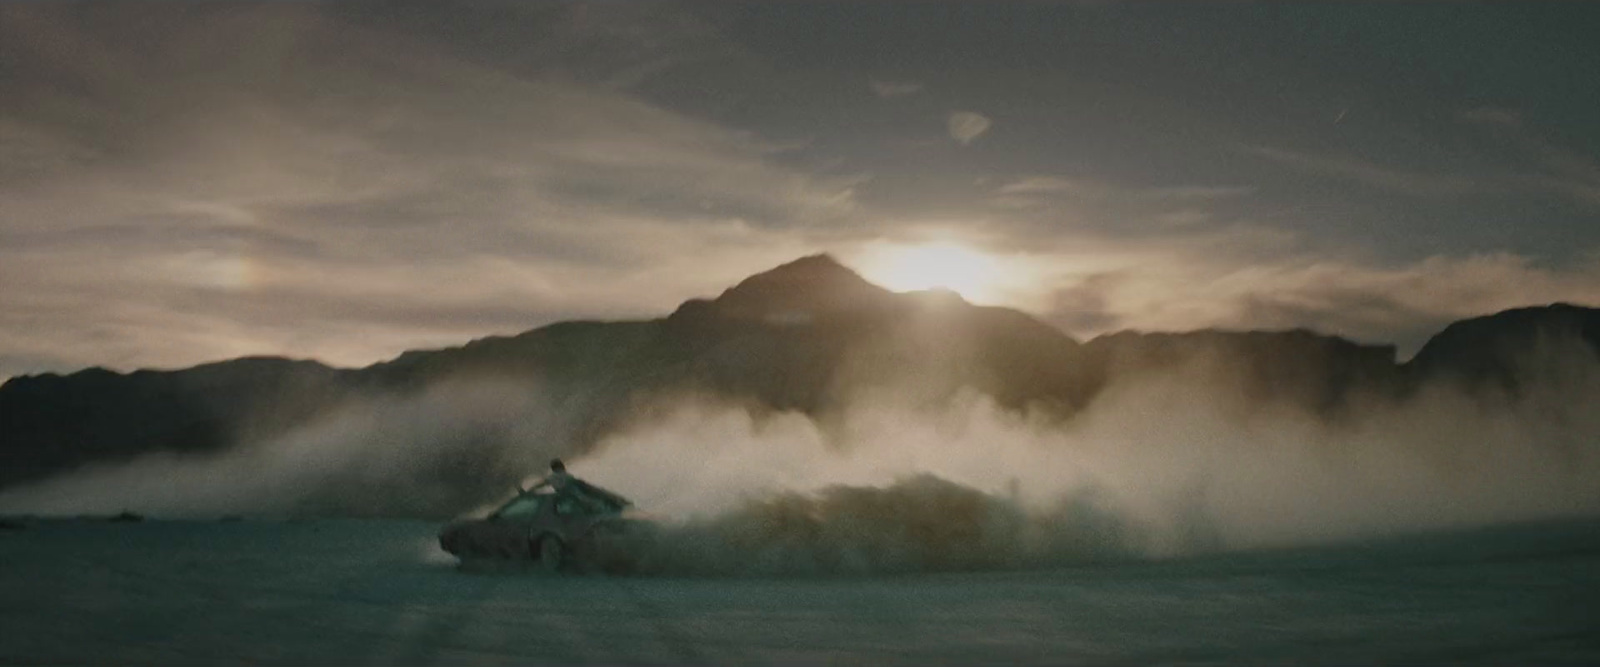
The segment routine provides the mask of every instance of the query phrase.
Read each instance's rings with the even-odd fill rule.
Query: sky
[[[1451,320],[1556,301],[1600,306],[1600,55],[1600,5],[1586,3],[988,2],[963,2],[0,3],[0,377],[83,368],[173,368],[245,355],[287,355],[348,367],[571,319],[652,318],[798,256],[827,251],[871,280],[899,288],[947,285],[974,302],[1017,307],[1081,340],[1120,330],[1312,329],[1364,342],[1398,344],[1402,360]]]

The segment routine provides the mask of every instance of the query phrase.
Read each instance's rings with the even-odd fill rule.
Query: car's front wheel
[[[537,546],[538,562],[541,569],[547,572],[556,572],[562,567],[566,549],[559,537],[551,534],[544,534],[538,540]]]

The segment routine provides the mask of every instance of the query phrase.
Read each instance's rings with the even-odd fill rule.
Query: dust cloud
[[[582,454],[564,450],[572,420],[561,402],[524,385],[464,384],[440,386],[418,395],[353,405],[305,429],[206,458],[147,457],[122,465],[91,468],[0,494],[0,512],[12,514],[87,514],[132,511],[161,516],[340,514],[437,517],[490,503],[540,472],[551,455],[566,455],[572,473],[630,498],[662,527],[642,552],[645,571],[676,573],[886,572],[1012,568],[1129,557],[1156,558],[1226,550],[1316,543],[1426,530],[1600,513],[1600,359],[1588,347],[1547,351],[1523,365],[1533,378],[1516,391],[1471,390],[1441,380],[1404,397],[1356,396],[1340,417],[1317,416],[1289,405],[1250,403],[1200,365],[1161,375],[1114,381],[1071,420],[1002,408],[984,394],[960,391],[933,409],[890,388],[855,396],[839,413],[817,418],[798,413],[754,414],[741,407],[692,394],[665,399]]]
[[[209,456],[182,456],[164,453],[145,455],[127,463],[92,465],[58,477],[0,492],[0,512],[11,514],[66,515],[102,515],[126,511],[166,518],[210,518],[233,515],[280,517],[343,515],[442,518],[511,489],[533,466],[549,459],[565,429],[556,401],[537,388],[519,384],[472,382],[437,385],[417,394],[366,400],[342,407],[314,423],[278,437],[245,443]]]
[[[1358,395],[1344,416],[1331,419],[1289,406],[1249,403],[1199,364],[1170,375],[1112,384],[1078,416],[1066,422],[1002,409],[986,396],[964,391],[934,411],[896,400],[896,391],[858,397],[836,424],[793,414],[764,417],[702,401],[686,401],[665,416],[617,434],[570,467],[576,474],[631,496],[640,506],[673,518],[654,565],[669,571],[887,571],[974,568],[1073,562],[1123,556],[1162,557],[1226,550],[1322,543],[1410,532],[1600,514],[1600,414],[1590,408],[1600,399],[1600,360],[1586,347],[1546,351],[1522,364],[1532,380],[1516,391],[1471,389],[1441,380],[1403,399]]]

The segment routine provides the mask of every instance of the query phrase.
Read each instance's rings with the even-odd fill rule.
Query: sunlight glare
[[[952,243],[931,243],[918,245],[886,247],[873,254],[864,264],[861,272],[866,279],[893,291],[914,291],[934,289],[947,289],[972,302],[988,301],[997,297],[996,288],[1003,277],[1000,264],[995,258],[967,247]]]

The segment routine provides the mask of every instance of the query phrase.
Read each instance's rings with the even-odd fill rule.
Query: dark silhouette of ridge
[[[1592,355],[1600,350],[1600,310],[1555,302],[1546,306],[1511,309],[1490,315],[1462,320],[1451,324],[1421,347],[1408,364],[1421,378],[1445,379],[1473,386],[1487,386],[1517,394],[1529,380],[1529,371],[1542,363],[1562,363],[1561,357],[1581,353],[1586,346]]]
[[[801,411],[824,425],[856,398],[876,393],[934,406],[963,390],[985,394],[1006,410],[1029,410],[1046,419],[1070,420],[1108,386],[1131,378],[1166,377],[1196,384],[1195,391],[1227,393],[1249,403],[1297,408],[1326,419],[1345,419],[1350,396],[1367,395],[1403,400],[1428,382],[1448,382],[1476,391],[1513,389],[1537,378],[1526,366],[1531,354],[1600,354],[1600,310],[1564,304],[1519,309],[1454,323],[1428,342],[1410,362],[1397,365],[1393,345],[1365,345],[1304,330],[1264,332],[1117,333],[1082,343],[1015,309],[972,305],[951,292],[892,293],[866,281],[828,255],[811,255],[747,278],[713,299],[691,299],[664,319],[560,322],[512,336],[485,337],[458,347],[406,352],[395,359],[360,369],[334,369],[312,361],[249,357],[171,371],[119,373],[97,368],[66,375],[21,376],[0,385],[0,488],[40,479],[91,463],[115,463],[153,452],[207,453],[266,439],[309,425],[342,407],[486,380],[538,390],[552,399],[554,414],[545,437],[563,452],[577,453],[653,408],[657,398],[686,392],[716,397],[759,413]],[[486,462],[460,458],[482,448],[440,453],[441,484],[453,487],[432,505],[404,504],[405,512],[449,514],[506,486],[527,471],[494,469]]]
[[[1364,390],[1396,395],[1403,389],[1403,369],[1395,364],[1396,348],[1391,345],[1367,345],[1302,329],[1283,331],[1225,331],[1210,329],[1184,333],[1144,333],[1122,332],[1097,338],[1087,344],[1093,370],[1102,385],[1116,379],[1131,379],[1149,375],[1191,372],[1204,375],[1203,380],[1234,392],[1246,400],[1262,403],[1289,403],[1304,406],[1325,415],[1341,410],[1354,392]]]
[[[892,293],[867,281],[825,253],[804,257],[747,278],[724,292],[711,303],[726,315],[736,316],[749,314],[764,317],[789,311],[809,311],[827,313],[882,307],[893,297]]]

